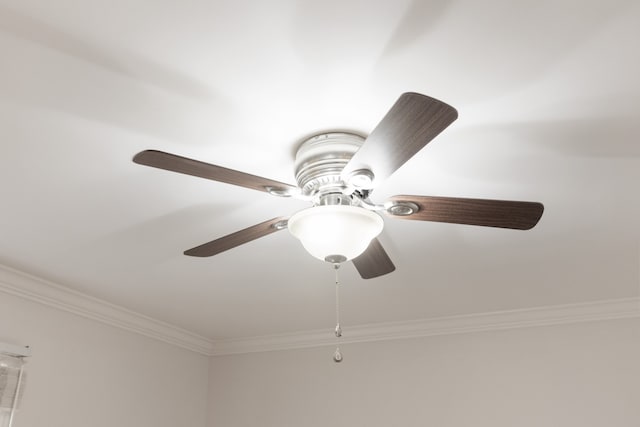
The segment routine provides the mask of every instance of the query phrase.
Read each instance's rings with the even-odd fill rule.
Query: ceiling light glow
[[[291,217],[288,222],[288,226],[290,233],[300,240],[304,248],[313,256],[324,261],[344,257],[345,261],[355,258],[363,253],[369,245],[372,239],[379,235],[383,228],[384,223],[380,215],[360,207],[344,205],[325,205],[308,208],[298,212]]]

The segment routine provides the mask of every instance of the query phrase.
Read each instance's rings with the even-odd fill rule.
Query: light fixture
[[[300,240],[305,249],[313,256],[321,260],[334,263],[340,263],[355,258],[364,252],[372,240],[382,231],[384,223],[380,215],[361,207],[346,205],[321,205],[305,209],[296,213],[289,219],[288,224],[289,231]]]
[[[336,326],[334,331],[337,341],[342,337],[342,330],[339,313],[339,290],[338,269],[342,263],[357,257],[367,249],[371,241],[382,231],[384,223],[380,215],[361,206],[355,206],[347,203],[352,199],[336,194],[329,194],[319,199],[320,204],[295,213],[288,221],[289,232],[300,240],[304,248],[313,256],[319,259],[333,264],[335,270],[336,310]],[[338,345],[333,355],[334,362],[339,363],[343,360],[343,355]]]

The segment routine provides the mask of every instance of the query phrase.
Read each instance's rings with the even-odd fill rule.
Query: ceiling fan
[[[144,150],[133,157],[135,163],[244,187],[283,197],[295,197],[313,202],[313,207],[302,210],[289,217],[277,217],[187,250],[185,256],[208,257],[286,228],[301,241],[306,250],[319,259],[336,264],[352,260],[361,277],[368,279],[384,275],[396,269],[377,237],[383,227],[382,214],[394,218],[452,223],[526,230],[535,227],[545,209],[541,203],[530,202],[407,195],[393,196],[383,204],[375,204],[369,198],[374,188],[401,166],[454,121],[457,117],[457,111],[446,103],[418,93],[404,93],[368,137],[346,132],[332,132],[315,135],[302,143],[296,154],[295,167],[296,186],[156,150]]]

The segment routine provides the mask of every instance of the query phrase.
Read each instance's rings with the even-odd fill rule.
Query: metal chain
[[[335,273],[335,299],[336,321],[336,326],[337,328],[340,324],[339,308],[339,277],[338,272],[340,265],[341,264],[336,264],[334,265]]]
[[[339,278],[338,271],[340,267],[339,262],[334,264],[335,276],[335,297],[336,319],[335,335],[336,337],[336,344],[338,343],[340,338],[342,335],[342,331],[340,323],[339,286]],[[333,360],[337,363],[342,362],[342,354],[338,345],[337,345],[333,356]]]

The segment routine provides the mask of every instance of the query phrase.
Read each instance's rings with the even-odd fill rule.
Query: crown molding
[[[0,291],[64,311],[71,313],[128,331],[184,348],[205,355],[210,355],[212,351],[212,342],[206,338],[186,330],[87,295],[52,282],[8,267],[0,265]]]
[[[316,347],[336,344],[332,330],[320,330],[242,338],[212,340],[189,331],[90,296],[38,277],[4,266],[0,265],[0,291],[167,343],[208,356],[217,356]],[[416,338],[434,336],[564,324],[640,317],[640,298],[620,299],[475,314],[355,326],[349,328],[341,339],[341,343],[354,343]]]
[[[427,319],[349,327],[340,339],[341,343],[356,343],[427,337],[431,336],[469,333],[564,324],[640,317],[640,298],[621,299],[515,310]],[[218,340],[213,343],[212,356],[308,348],[335,344],[336,340],[332,330],[324,330],[234,339]]]

